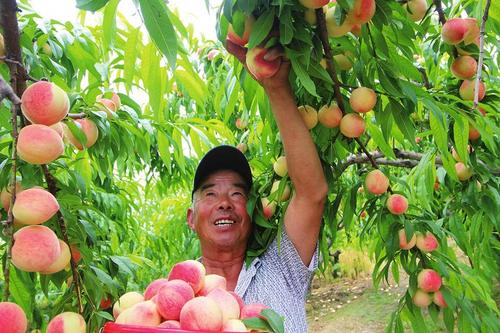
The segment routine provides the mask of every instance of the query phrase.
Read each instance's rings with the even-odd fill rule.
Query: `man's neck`
[[[227,282],[227,290],[233,290],[235,289],[242,266],[245,259],[245,253],[239,255],[235,255],[232,253],[216,253],[213,256],[207,253],[203,253],[202,258],[202,262],[206,269],[206,274],[215,274],[220,275],[225,277]]]

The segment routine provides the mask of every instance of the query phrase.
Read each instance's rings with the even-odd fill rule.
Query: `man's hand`
[[[290,89],[290,85],[288,79],[290,68],[290,62],[286,58],[282,46],[276,46],[269,49],[267,53],[264,57],[265,60],[270,61],[281,58],[281,63],[280,68],[276,74],[269,78],[258,80],[248,71],[256,81],[263,86],[266,91],[277,90],[285,88],[286,89]],[[226,47],[227,51],[238,59],[247,69],[246,60],[247,48],[243,47],[228,40],[226,40]]]

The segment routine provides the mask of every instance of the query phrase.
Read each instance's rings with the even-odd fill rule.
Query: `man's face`
[[[194,194],[192,207],[188,211],[188,225],[198,234],[201,244],[220,249],[229,249],[246,248],[247,242],[251,232],[251,219],[246,210],[247,196],[245,187],[245,183],[239,174],[230,170],[221,170],[212,174],[205,179],[199,188]]]

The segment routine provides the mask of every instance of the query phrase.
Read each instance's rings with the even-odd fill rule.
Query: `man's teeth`
[[[234,221],[233,220],[229,220],[223,219],[225,220],[219,220],[215,222],[215,225],[223,225],[234,224]]]

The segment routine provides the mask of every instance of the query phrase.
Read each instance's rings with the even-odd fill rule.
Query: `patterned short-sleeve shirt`
[[[305,266],[292,242],[288,237],[285,231],[283,231],[279,247],[276,238],[263,255],[253,260],[248,269],[244,263],[238,279],[235,292],[242,297],[245,303],[262,303],[270,307],[285,318],[285,333],[302,333],[307,332],[307,324],[305,306],[306,298],[314,272],[318,264],[317,247],[309,266]]]

